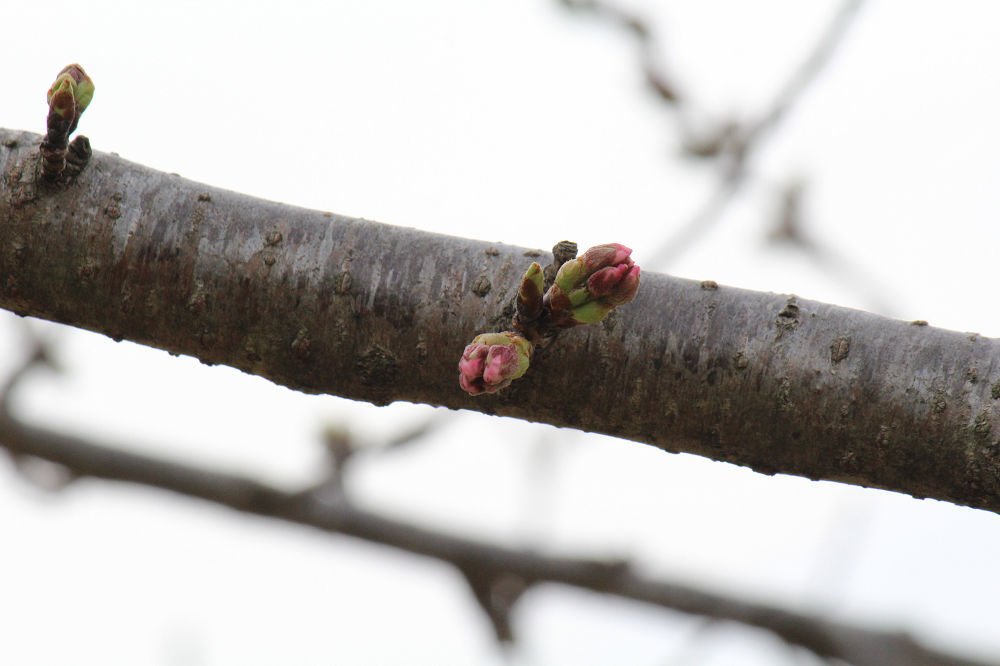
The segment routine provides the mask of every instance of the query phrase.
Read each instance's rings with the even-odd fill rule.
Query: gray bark
[[[457,385],[457,359],[474,334],[508,328],[519,277],[530,261],[548,262],[548,253],[495,243],[450,237],[269,202],[187,181],[98,151],[77,179],[62,187],[36,181],[38,135],[0,129],[0,307],[240,369],[300,391],[331,394],[382,404],[400,400],[465,409],[596,432],[748,466],[764,474],[784,473],[882,488],[1000,512],[1000,341],[901,321],[785,295],[752,292],[645,272],[637,298],[598,325],[579,327],[562,334],[510,388],[498,396],[469,397]],[[642,248],[632,255],[642,265]]]

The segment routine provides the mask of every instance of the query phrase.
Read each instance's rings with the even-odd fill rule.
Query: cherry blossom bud
[[[47,99],[50,109],[50,118],[54,114],[67,124],[66,135],[72,133],[75,129],[80,117],[92,100],[95,90],[93,82],[80,65],[74,63],[64,68],[59,74],[47,93]]]
[[[578,260],[583,263],[590,274],[606,267],[613,266],[625,263],[631,266],[633,262],[630,258],[631,249],[623,245],[616,243],[611,243],[593,247],[587,250]]]
[[[534,346],[518,334],[509,332],[480,334],[465,349],[459,364],[459,382],[462,388],[472,395],[484,393],[494,393],[509,385],[513,379],[521,377],[527,371]]]
[[[587,288],[592,297],[615,306],[622,305],[632,300],[637,292],[639,281],[640,267],[623,263],[616,266],[604,268],[591,275],[587,283]]]
[[[72,78],[66,74],[61,74],[47,92],[47,102],[50,108],[50,113],[54,113],[69,124],[75,118],[76,108],[76,102],[74,92],[75,87]]]
[[[65,67],[47,92],[47,101],[49,108],[46,123],[46,134],[39,148],[42,158],[43,171],[47,177],[56,178],[65,171],[69,137],[76,128],[82,114],[92,100],[95,88],[93,82],[79,65],[74,64]],[[80,158],[80,149],[72,156],[77,172],[87,160]],[[77,149],[82,148],[84,144],[77,143]]]
[[[589,248],[582,256],[563,264],[556,276],[555,282],[545,296],[545,300],[552,313],[551,318],[557,326],[566,327],[600,321],[615,307],[625,304],[633,299],[638,289],[640,270],[630,257],[632,249],[617,243],[610,243]]]

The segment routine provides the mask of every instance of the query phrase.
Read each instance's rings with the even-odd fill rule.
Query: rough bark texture
[[[1000,341],[895,320],[784,295],[754,292],[646,273],[637,298],[600,325],[579,327],[560,336],[523,378],[499,396],[469,397],[458,387],[456,362],[474,334],[508,327],[520,274],[530,261],[548,262],[547,252],[439,235],[268,202],[187,181],[98,152],[76,180],[61,188],[36,182],[39,135],[0,130],[0,307],[234,367],[301,391],[332,394],[382,404],[400,400],[473,410],[602,433],[747,466],[764,473],[785,473],[878,487],[1000,512]]]

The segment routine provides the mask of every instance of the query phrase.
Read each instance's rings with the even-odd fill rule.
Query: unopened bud
[[[560,268],[554,283],[545,296],[545,302],[550,307],[552,320],[557,326],[566,327],[600,321],[615,307],[625,304],[633,299],[638,289],[640,270],[630,257],[632,249],[620,244],[613,243],[591,247],[581,257],[567,262]]]
[[[522,323],[533,321],[541,315],[543,308],[544,281],[542,269],[538,263],[532,262],[522,279],[517,298],[517,315]]]
[[[534,346],[524,338],[512,332],[480,334],[465,349],[459,364],[459,382],[463,389],[474,396],[483,393],[495,393],[526,373]]]
[[[75,116],[76,110],[76,102],[74,92],[74,84],[72,78],[65,74],[61,74],[47,92],[47,102],[50,108],[50,113],[54,113],[66,121],[71,123]]]
[[[49,130],[68,135],[74,131],[81,116],[92,100],[95,90],[93,82],[80,65],[72,64],[62,69],[47,93],[47,102],[49,106]]]

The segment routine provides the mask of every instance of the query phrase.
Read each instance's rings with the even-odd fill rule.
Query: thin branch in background
[[[490,569],[483,569],[477,566],[467,567],[457,565],[469,586],[477,602],[490,621],[497,639],[503,645],[512,645],[515,639],[513,628],[512,612],[516,603],[527,589],[528,585],[521,577]]]
[[[808,87],[831,60],[841,43],[864,0],[846,0],[833,17],[813,49],[788,80],[773,101],[769,110],[747,131],[745,142],[751,143],[767,130],[775,126],[802,97]]]
[[[662,102],[679,110],[683,107],[684,98],[675,82],[664,72],[665,68],[657,63],[654,33],[649,24],[641,17],[611,3],[600,0],[559,0],[563,6],[570,10],[591,12],[601,19],[627,30],[638,43],[643,74],[649,88]]]
[[[426,441],[432,435],[436,435],[449,424],[455,421],[457,413],[437,409],[434,414],[402,431],[395,434],[379,445],[370,449],[374,452],[383,453],[392,453]]]
[[[710,230],[722,217],[727,207],[744,186],[750,174],[750,159],[768,133],[774,129],[804,95],[809,86],[831,60],[862,4],[863,0],[845,0],[831,19],[813,47],[777,93],[765,111],[756,120],[740,124],[731,120],[721,123],[707,133],[693,130],[694,125],[681,119],[682,144],[687,155],[716,161],[719,173],[715,186],[687,222],[677,229],[646,261],[659,270],[672,264]],[[561,0],[562,4],[571,9],[589,11],[608,21],[628,28],[640,45],[643,71],[650,86],[658,91],[663,87],[668,93],[659,95],[673,110],[681,110],[681,98],[675,93],[677,86],[660,75],[655,64],[653,28],[637,15],[602,0]],[[872,311],[891,316],[893,309],[887,300],[877,297],[871,278],[862,275],[857,267],[843,257],[802,235],[801,225],[793,229],[780,224],[770,240],[791,243],[811,257],[818,266],[863,295]],[[690,105],[685,105],[686,114],[691,115]]]
[[[767,238],[771,244],[788,246],[807,256],[815,267],[857,294],[870,311],[886,316],[896,316],[896,309],[889,300],[880,295],[886,292],[885,287],[879,284],[877,279],[865,273],[863,268],[825,244],[821,244],[808,234],[804,206],[806,187],[802,179],[793,179],[782,188],[781,199]]]
[[[36,457],[20,455],[13,451],[5,449],[13,467],[25,481],[37,488],[47,492],[57,492],[63,490],[77,478],[69,468]],[[14,388],[21,382],[25,375],[35,368],[40,367],[58,371],[58,367],[51,352],[50,346],[45,340],[34,333],[26,322],[22,321],[20,328],[28,350],[24,360],[13,371],[0,386],[0,410],[6,412],[9,408],[9,397]]]
[[[347,470],[361,455],[378,455],[395,452],[426,440],[430,435],[438,433],[447,424],[454,421],[456,414],[452,412],[436,411],[433,415],[378,443],[363,443],[342,424],[329,424],[323,430],[321,437],[326,460],[322,470],[322,477],[315,486],[315,490],[337,495],[344,492],[344,480]]]
[[[672,264],[710,230],[714,223],[720,219],[730,202],[743,185],[746,174],[745,164],[742,158],[729,161],[711,192],[688,221],[672,233],[666,242],[653,250],[650,257],[643,261],[658,270],[664,270]]]
[[[90,477],[148,486],[226,506],[239,512],[278,519],[331,533],[355,537],[452,564],[466,578],[501,638],[511,636],[510,613],[523,592],[535,584],[558,583],[656,605],[685,613],[741,623],[773,632],[790,644],[799,645],[823,657],[842,659],[857,666],[900,664],[914,666],[967,665],[986,664],[927,649],[904,634],[865,629],[766,604],[750,602],[677,583],[643,576],[625,561],[552,556],[461,537],[399,521],[352,505],[344,495],[331,499],[316,491],[289,492],[244,476],[197,467],[111,447],[21,422],[10,413],[9,397],[14,384],[8,380],[0,397],[0,445],[16,455],[39,458],[66,467],[75,478]],[[30,360],[14,374],[19,379],[35,361]]]
[[[721,174],[715,188],[689,221],[676,230],[653,254],[647,263],[658,270],[670,265],[708,231],[721,216],[726,207],[745,182],[748,172],[748,161],[766,135],[773,130],[803,96],[808,87],[831,59],[864,0],[846,0],[833,17],[812,50],[795,70],[764,113],[757,120],[739,125],[728,123],[719,128],[712,141],[685,139],[689,154],[718,159],[721,166]]]

